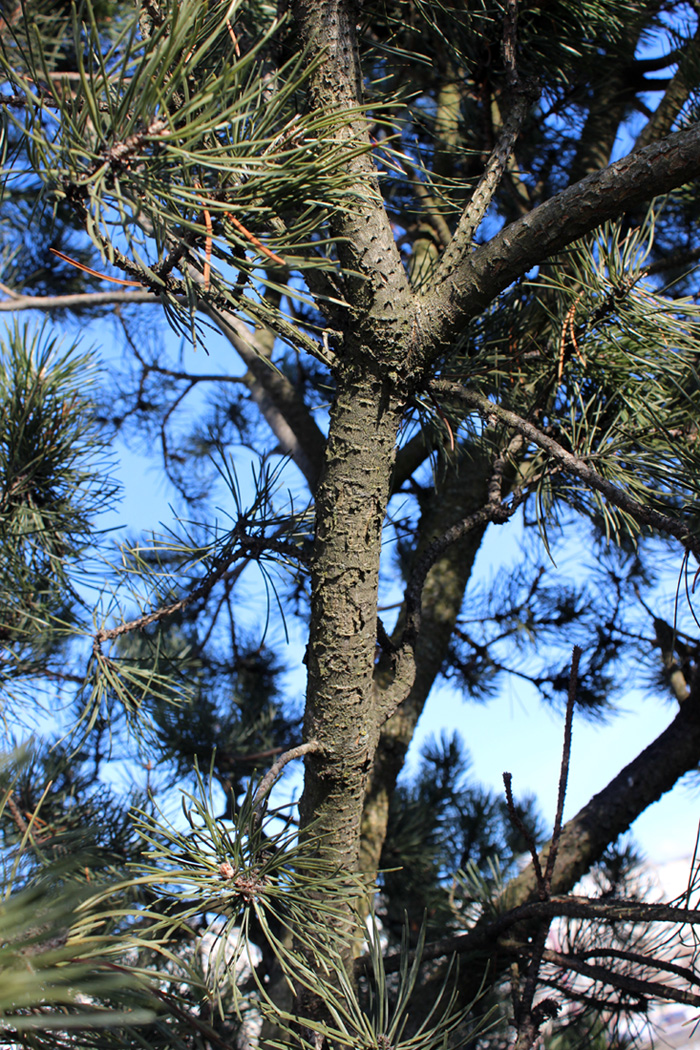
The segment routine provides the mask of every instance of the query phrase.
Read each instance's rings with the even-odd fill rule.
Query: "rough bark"
[[[415,679],[409,694],[382,728],[365,801],[362,819],[361,870],[372,877],[376,876],[386,832],[391,799],[409,747],[429,694],[442,667],[479,547],[486,529],[485,524],[451,547],[433,566],[428,574],[423,592],[421,626],[415,646]],[[444,484],[436,488],[421,518],[416,556],[420,556],[431,542],[448,527],[485,504],[487,497],[488,465],[475,449],[451,464]],[[393,677],[390,662],[385,655],[376,666],[375,683],[378,693],[392,685]],[[405,619],[401,611],[392,639],[398,643]]]
[[[375,650],[376,603],[382,525],[389,495],[396,437],[404,398],[420,385],[422,372],[456,336],[465,322],[490,303],[498,293],[535,264],[638,203],[700,174],[700,128],[691,128],[636,153],[579,182],[511,225],[473,253],[469,251],[468,208],[427,292],[412,294],[377,187],[370,154],[348,156],[358,181],[358,206],[335,220],[349,306],[344,329],[344,349],[336,370],[337,396],[332,414],[324,477],[318,494],[316,548],[313,566],[306,733],[320,741],[323,753],[307,757],[305,788],[301,809],[303,827],[312,819],[345,865],[357,865],[364,786],[377,744],[382,713],[372,685]],[[361,101],[354,4],[337,0],[322,5],[298,0],[293,8],[301,37],[313,54],[323,51],[326,58],[311,84],[314,103],[328,111],[357,107]],[[337,134],[353,146],[367,134],[359,117],[345,122]],[[415,723],[415,710],[401,734],[397,761]],[[377,820],[368,814],[374,837],[373,857],[379,837]],[[425,680],[432,682],[437,672],[428,659]],[[413,698],[427,690],[422,682]]]
[[[379,734],[379,721],[373,695],[373,674],[376,645],[377,599],[383,521],[388,501],[395,446],[402,406],[390,384],[380,378],[371,360],[359,360],[354,368],[346,366],[340,371],[327,448],[325,472],[317,496],[315,551],[312,569],[311,625],[307,654],[308,682],[305,722],[305,738],[319,740],[321,753],[307,756],[304,792],[300,804],[302,828],[313,821],[314,833],[324,836],[326,847],[334,851],[345,869],[357,869],[360,820],[366,780]]]
[[[302,830],[310,823],[343,865],[353,871],[358,863],[360,821],[366,781],[379,734],[380,718],[374,702],[373,674],[376,646],[377,598],[382,527],[389,498],[398,429],[407,394],[405,351],[413,332],[410,287],[378,189],[371,156],[354,152],[357,142],[368,138],[363,119],[348,120],[346,115],[337,132],[340,141],[348,144],[348,165],[355,173],[359,190],[357,207],[335,218],[339,252],[347,277],[345,295],[350,305],[345,324],[342,357],[335,371],[337,387],[326,449],[324,474],[317,496],[312,585],[305,734],[320,741],[322,753],[307,757],[300,811]],[[311,0],[297,0],[293,8],[299,33],[312,57],[322,51],[324,58],[310,84],[314,104],[327,112],[355,110],[361,100],[361,76],[355,34],[356,4],[341,0],[318,4]]]

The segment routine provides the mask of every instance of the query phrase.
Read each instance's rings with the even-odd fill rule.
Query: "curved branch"
[[[523,93],[518,95],[501,131],[499,138],[492,151],[483,174],[462,215],[454,236],[463,244],[470,245],[476,231],[486,214],[510,159],[521,128],[532,102],[532,93],[528,94]]]
[[[429,285],[417,298],[416,323],[424,334],[424,357],[427,365],[457,338],[465,323],[491,303],[499,293],[542,261],[603,224],[636,206],[700,176],[700,124],[696,124],[629,155],[569,187],[505,228],[487,243],[471,252],[466,234],[455,237],[443,256]]]
[[[275,368],[256,348],[251,335],[244,323],[231,314],[200,304],[200,311],[210,318],[240,356],[249,371],[244,378],[257,405],[285,453],[289,454],[306,479],[311,492],[315,492],[322,468],[326,438],[313,418],[301,396],[290,380]]]
[[[669,726],[564,826],[559,842],[557,864],[552,886],[556,896],[545,902],[538,901],[538,883],[532,863],[507,885],[497,903],[508,911],[494,919],[484,916],[471,931],[460,936],[459,946],[449,938],[430,947],[428,958],[441,957],[454,951],[479,953],[475,965],[465,970],[460,994],[466,1002],[478,991],[484,973],[484,953],[492,957],[499,953],[499,968],[526,947],[529,925],[517,932],[512,927],[524,920],[537,920],[555,914],[626,921],[672,922],[700,924],[700,911],[641,902],[589,901],[574,897],[563,898],[615,840],[654,802],[673,787],[684,774],[695,768],[700,760],[700,687],[696,684],[694,694],[685,703]],[[549,846],[539,856],[540,867],[546,867]]]
[[[251,336],[243,322],[233,316],[200,301],[199,311],[209,317],[236,350],[248,369],[248,377],[236,378],[235,382],[247,382],[253,397],[285,453],[290,455],[303,474],[313,493],[322,467],[325,436],[313,419],[302,399],[290,381],[264,360],[254,347]],[[16,295],[0,302],[0,312],[32,310],[48,311],[108,305],[150,304],[160,305],[158,298],[149,290],[125,292],[115,290],[67,295],[47,296]],[[193,377],[196,382],[203,377]]]

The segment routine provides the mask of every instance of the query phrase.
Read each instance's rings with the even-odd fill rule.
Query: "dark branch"
[[[420,956],[426,961],[447,957],[455,953],[463,955],[488,948],[516,925],[561,917],[619,922],[644,923],[664,923],[700,926],[700,911],[666,905],[610,898],[603,900],[572,896],[555,896],[546,901],[535,901],[515,907],[494,919],[483,920],[470,931],[428,943]],[[384,963],[387,974],[399,970],[401,956],[398,952],[387,957]],[[362,971],[370,964],[367,956],[357,961],[358,970]]]
[[[479,313],[513,282],[539,263],[602,225],[606,221],[617,218],[630,209],[686,183],[700,175],[700,124],[696,124],[633,153],[576,183],[509,225],[487,243],[471,252],[466,236],[456,236],[444,254],[430,284],[418,298],[416,321],[425,335],[426,358],[433,359],[453,342],[467,321]]]

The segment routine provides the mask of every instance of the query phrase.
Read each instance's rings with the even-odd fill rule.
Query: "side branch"
[[[472,196],[463,213],[450,246],[452,250],[465,251],[471,246],[474,234],[484,218],[508,164],[521,127],[530,105],[530,98],[524,95],[518,95],[504,124],[499,138],[488,160],[486,167]]]
[[[553,880],[553,890],[557,893],[567,892],[615,840],[624,833],[645,809],[672,788],[685,773],[696,767],[700,757],[700,683],[696,683],[694,691],[667,728],[571,819],[564,825],[560,841],[557,868]],[[534,899],[538,893],[534,871],[530,865],[509,884],[505,892],[509,904],[514,905]],[[546,846],[540,861],[549,851]]]
[[[111,291],[42,296],[28,295],[15,295],[0,302],[0,312],[6,312],[32,310],[48,311],[117,304],[146,303],[160,305],[159,300],[150,290],[123,292],[115,290]]]
[[[503,501],[503,475],[508,455],[520,441],[518,437],[495,458],[488,486],[486,501],[482,507],[458,521],[430,543],[415,564],[407,584],[403,606],[403,625],[396,643],[388,637],[380,621],[378,625],[378,640],[392,666],[391,685],[385,686],[381,693],[381,706],[384,720],[388,720],[409,696],[415,684],[417,671],[416,654],[421,633],[423,594],[429,572],[447,550],[473,532],[484,529],[490,523],[504,523],[510,519],[527,496],[525,491],[515,491],[508,502]]]
[[[169,604],[112,628],[102,628],[93,635],[93,653],[99,658],[101,654],[101,646],[104,641],[112,640],[135,630],[139,630],[165,619],[183,610],[199,599],[206,597],[217,583],[225,578],[233,564],[243,558],[259,557],[267,551],[272,551],[286,557],[292,557],[298,561],[304,561],[304,555],[297,547],[290,543],[272,538],[234,536],[238,543],[237,550],[228,544],[214,562],[211,569],[189,595]]]
[[[660,999],[667,999],[700,1007],[700,995],[675,986],[640,978],[602,966],[585,963],[575,956],[548,949],[543,952],[543,961],[552,963],[567,971],[575,972],[593,981],[601,983],[635,995]],[[646,964],[650,967],[654,967],[654,959]]]
[[[440,957],[454,951],[482,953],[491,957],[498,953],[501,961],[517,956],[527,947],[527,932],[511,930],[519,920],[539,920],[555,914],[586,918],[636,922],[674,922],[700,925],[700,912],[691,909],[624,901],[591,901],[575,897],[562,900],[562,895],[568,893],[614,841],[654,802],[673,787],[684,774],[697,767],[700,756],[700,689],[696,689],[668,727],[563,827],[558,847],[557,866],[551,883],[556,896],[540,902],[538,882],[532,863],[507,885],[499,901],[504,913],[495,919],[484,916],[473,929],[460,936],[459,947],[449,938],[430,947],[426,958]],[[477,993],[484,967],[480,964],[466,972],[462,993],[467,998]],[[549,846],[539,856],[540,870],[546,867]]]
[[[658,530],[674,537],[700,562],[700,542],[687,526],[671,516],[658,511],[639,502],[622,489],[604,478],[582,458],[572,453],[532,424],[515,413],[498,405],[476,391],[445,381],[434,381],[430,388],[437,393],[457,397],[464,403],[473,407],[484,417],[495,417],[551,455],[565,470],[578,477],[607,498],[611,503],[627,513],[638,523]]]
[[[321,469],[325,437],[290,381],[273,367],[255,347],[254,338],[241,320],[231,313],[199,301],[198,310],[213,321],[224,336],[235,348],[248,369],[249,377],[228,377],[227,381],[247,383],[267,422],[283,450],[290,455],[314,492]],[[0,302],[0,312],[35,310],[47,312],[63,309],[77,309],[113,305],[148,304],[160,305],[160,299],[150,290],[127,292],[115,290],[48,296],[20,295],[8,288],[0,287],[10,297]],[[323,361],[322,346],[296,332],[292,341]],[[281,335],[291,338],[291,325],[277,324]],[[173,378],[189,378],[185,373],[167,372]],[[191,379],[197,383],[208,377],[192,375]],[[216,376],[217,381],[226,380],[226,376]]]
[[[406,590],[406,625],[404,633],[404,642],[415,638],[420,627],[420,613],[423,588],[430,569],[446,550],[476,528],[492,523],[504,523],[510,519],[526,497],[526,492],[517,490],[512,494],[509,502],[504,503],[502,497],[503,472],[508,454],[514,451],[510,445],[507,450],[499,455],[495,460],[489,482],[487,501],[483,507],[453,525],[440,536],[433,540],[416,563],[410,576]]]
[[[480,951],[492,945],[514,927],[522,923],[540,922],[560,917],[616,922],[639,923],[657,923],[700,926],[700,911],[668,905],[615,899],[611,898],[603,900],[568,895],[553,897],[545,901],[535,901],[515,907],[494,919],[482,922],[469,931],[434,941],[426,945],[421,954],[422,961],[429,961],[450,956],[456,953],[461,955]],[[400,966],[400,952],[389,956],[384,963],[386,973],[396,972]],[[366,958],[359,958],[357,968],[363,970],[367,963]]]
[[[503,290],[537,264],[624,212],[686,183],[700,175],[700,127],[699,123],[632,153],[604,169],[581,180],[506,227],[487,243],[471,252],[465,242],[455,240],[444,253],[429,285],[421,295],[419,305],[422,329],[429,334],[431,346],[426,356],[432,361],[455,339],[468,319],[477,315]]]
[[[307,754],[320,751],[320,746],[317,740],[313,739],[288,750],[280,755],[259,783],[253,801],[253,809],[260,816],[267,796],[280,776],[284,768],[289,762],[300,758]]]

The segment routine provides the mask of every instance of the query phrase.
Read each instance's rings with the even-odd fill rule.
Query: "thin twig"
[[[6,803],[14,821],[21,834],[26,836],[28,832],[28,826],[22,815],[18,805],[13,796],[10,792],[7,797]]]
[[[123,305],[134,303],[142,304],[146,303],[159,304],[151,289],[141,291],[125,292],[114,290],[107,290],[100,292],[40,296],[32,295],[21,295],[0,302],[0,312],[18,312],[26,310],[53,311],[55,310],[118,304]]]
[[[309,753],[317,752],[322,749],[320,744],[316,739],[312,740],[297,746],[281,754],[260,782],[256,791],[253,802],[253,808],[256,813],[260,811],[268,794],[281,774],[283,769],[288,762],[300,758]]]
[[[611,948],[594,948],[577,953],[577,957],[583,960],[598,957],[617,959],[638,964],[639,966],[671,973],[684,979],[690,984],[700,988],[700,979],[692,968],[680,966],[667,960],[657,958],[648,954]]]
[[[101,656],[101,646],[104,641],[111,640],[133,631],[142,629],[169,617],[181,611],[199,599],[207,596],[216,584],[225,577],[232,564],[239,559],[253,555],[258,557],[269,550],[297,560],[303,560],[303,553],[293,544],[271,538],[260,537],[256,538],[236,536],[239,546],[235,549],[228,545],[214,562],[211,569],[190,594],[179,600],[112,628],[103,628],[97,631],[93,637],[93,651],[98,660]]]
[[[545,902],[550,898],[552,880],[562,827],[562,820],[568,774],[571,745],[571,734],[581,649],[576,645],[573,650],[569,684],[563,748],[560,770],[556,815],[544,875],[541,869],[535,843],[516,811],[511,790],[511,776],[508,772],[503,774],[508,810],[511,820],[525,838],[532,858],[540,899]],[[545,1020],[558,1013],[558,1004],[553,1000],[546,1000],[535,1005],[534,1000],[540,978],[540,973],[551,922],[551,916],[540,922],[530,944],[526,978],[524,984],[515,996],[514,1016],[517,1032],[513,1050],[530,1050],[534,1043]]]
[[[571,749],[572,727],[578,678],[578,671],[582,651],[580,647],[575,645],[572,651],[572,657],[568,690],[564,737],[561,762],[556,813],[544,877],[544,888],[547,899],[550,895],[552,878],[561,835],[563,814],[568,777]]]
[[[516,62],[517,40],[517,0],[508,0],[504,16],[502,50],[506,73],[507,92],[510,96],[510,107],[496,143],[492,150],[483,173],[475,190],[461,217],[455,236],[463,249],[471,245],[474,234],[486,214],[511,158],[516,141],[535,95],[532,85],[525,88],[518,77]]]
[[[512,791],[512,774],[505,770],[502,775],[505,790],[507,807],[510,820],[517,829],[521,833],[530,853],[540,893],[540,900],[546,900],[547,896],[543,894],[544,880],[535,842],[530,832],[526,827],[515,807]]]
[[[504,123],[498,139],[490,155],[483,173],[472,196],[461,217],[454,239],[466,248],[471,244],[475,233],[486,214],[508,164],[517,138],[530,106],[530,99],[520,94],[516,99]]]

